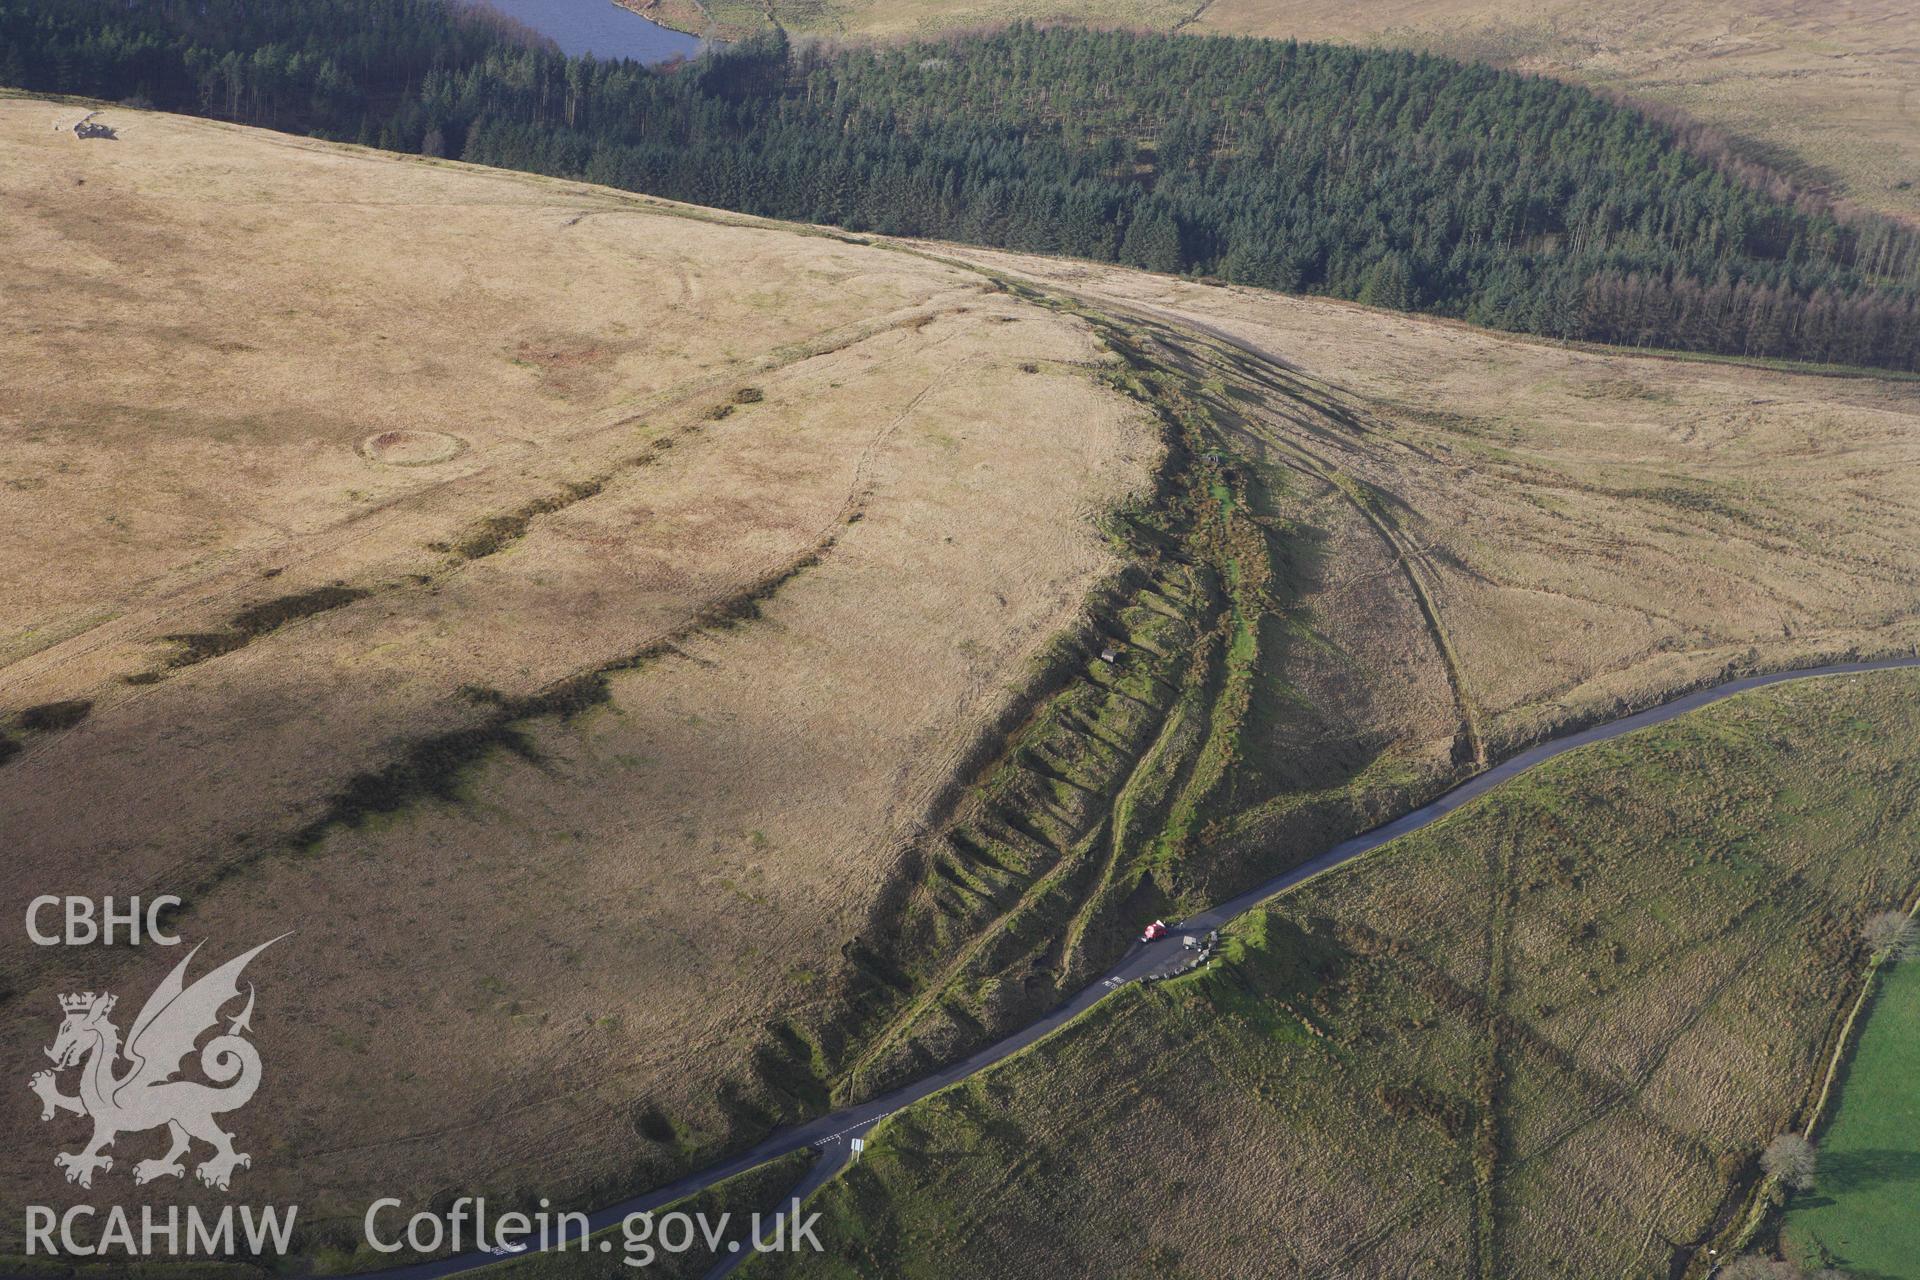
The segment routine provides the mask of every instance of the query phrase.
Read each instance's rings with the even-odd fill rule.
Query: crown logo
[[[60,1005],[66,1013],[83,1013],[93,1010],[98,1003],[100,1013],[110,1012],[115,1000],[111,995],[97,995],[91,991],[60,996]]]

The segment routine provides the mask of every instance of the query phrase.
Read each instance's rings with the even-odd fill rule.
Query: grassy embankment
[[[764,1267],[758,1274],[944,1276],[999,1274],[1016,1260],[1052,1273],[1669,1276],[1730,1226],[1766,1140],[1801,1120],[1862,963],[1860,920],[1909,894],[1919,873],[1920,678],[1903,674],[1792,685],[1730,701],[1669,725],[1560,759],[1428,829],[1238,922],[1222,962],[1191,978],[1123,994],[1032,1052],[884,1123],[862,1161],[823,1193],[825,1257]],[[1870,1071],[1884,1051],[1862,1045]]]
[[[0,96],[5,292],[36,304],[0,340],[1,483],[22,514],[0,539],[0,732],[19,747],[0,770],[9,841],[32,852],[0,874],[12,912],[50,883],[162,885],[184,897],[187,937],[259,941],[319,915],[334,924],[262,959],[261,1050],[271,1069],[244,1128],[249,1196],[301,1205],[305,1250],[352,1245],[370,1193],[424,1202],[448,1186],[510,1200],[603,1203],[670,1180],[826,1099],[785,1090],[783,1018],[837,1012],[844,948],[950,770],[1026,691],[1012,684],[1117,565],[1096,518],[1149,485],[1159,454],[1142,410],[1098,380],[1105,363],[1081,324],[984,291],[978,275],[813,233],[536,178],[117,108],[119,146],[75,142],[79,106]],[[130,1002],[165,976],[130,948],[37,950],[13,934],[0,1016],[23,1080],[41,1067],[59,992],[110,988]],[[77,1142],[21,1089],[0,1107],[0,1180],[16,1203],[87,1195],[51,1170],[49,1144]],[[70,338],[75,310],[117,337],[112,359]],[[386,1036],[391,992],[418,990],[405,1038]],[[387,456],[412,436],[465,447]]]
[[[220,937],[272,936],[297,901],[355,926],[276,991],[273,1098],[275,1156],[249,1172],[257,1194],[312,1189],[316,1246],[355,1234],[361,1181],[610,1199],[705,1164],[779,1124],[897,1079],[1021,1021],[1096,969],[1145,914],[1215,900],[1398,810],[1452,774],[1462,713],[1487,719],[1502,750],[1552,724],[1743,666],[1874,644],[1915,611],[1909,418],[1899,389],[1571,353],[1359,309],[1102,271],[1126,308],[1085,310],[877,247],[571,185],[142,114],[138,150],[93,151],[44,130],[43,108],[6,104],[22,117],[23,179],[23,295],[57,303],[45,264],[87,262],[100,289],[134,280],[133,228],[173,225],[180,253],[223,304],[192,307],[200,374],[233,391],[253,370],[376,332],[342,312],[246,309],[252,280],[327,236],[366,245],[339,297],[389,308],[466,396],[408,404],[404,422],[469,440],[430,486],[421,467],[381,468],[362,449],[385,409],[364,400],[365,367],[417,388],[439,384],[376,350],[308,370],[326,420],[266,415],[214,443],[149,428],[155,396],[192,421],[207,383],[148,386],[155,360],[101,361],[23,328],[22,389],[87,386],[115,431],[46,416],[16,468],[23,502],[175,497],[178,476],[285,470],[269,506],[303,510],[314,532],[230,532],[208,570],[206,521],[233,493],[179,496],[179,545],[103,518],[31,555],[41,639],[83,626],[76,608],[118,581],[126,615],[35,651],[8,670],[24,707],[92,700],[84,722],[41,727],[3,772],[42,874],[82,875],[102,857],[153,882],[201,884],[191,853],[246,861],[192,902],[194,926]],[[1213,314],[1280,326],[1270,344],[1317,375],[1152,322],[1130,299],[1146,288],[1201,294]],[[483,314],[405,292],[469,239],[512,232]],[[282,215],[237,232],[204,200],[211,175],[269,191]],[[1156,491],[1092,526],[1160,455],[1118,389],[1149,404],[1173,455]],[[397,770],[473,721],[527,747]],[[3,1176],[40,1188],[45,1145],[22,1092]],[[172,344],[181,303],[136,292],[120,298],[126,330]],[[385,992],[424,985],[445,997],[417,1009],[405,1044],[383,1037]],[[17,992],[20,1060],[36,1055],[52,986]],[[744,296],[709,273],[750,261],[766,287]],[[808,568],[762,592],[771,551]],[[450,211],[427,232],[402,233],[420,204]],[[98,969],[58,988],[118,985],[131,974]],[[672,635],[675,649],[637,670],[621,664]],[[368,204],[328,202],[347,170]],[[147,569],[214,575],[151,586]],[[78,825],[65,796],[103,796]],[[646,453],[591,492],[570,487]]]
[[[1266,297],[1267,311],[1296,307],[1274,349],[1346,353],[1357,370],[1324,377],[1170,325],[1143,300],[1174,285],[1155,276],[1054,267],[1076,294],[1095,284],[1084,313],[1128,366],[1121,378],[1162,406],[1197,474],[1184,479],[1185,530],[1241,525],[1238,552],[1192,555],[1182,532],[1140,542],[1142,562],[1200,577],[1208,591],[1155,591],[1118,610],[1119,665],[1090,664],[1027,729],[983,793],[988,803],[950,837],[954,851],[1008,868],[1007,849],[1040,830],[1050,851],[1039,871],[958,892],[965,875],[938,860],[909,901],[908,921],[956,920],[978,941],[955,950],[923,944],[908,999],[832,1087],[844,1097],[912,1075],[1040,1012],[1089,976],[1140,919],[1212,901],[1397,811],[1452,776],[1479,740],[1462,726],[1485,723],[1497,757],[1558,726],[1601,718],[1757,663],[1799,663],[1896,641],[1879,584],[1886,570],[1866,507],[1822,505],[1861,525],[1858,552],[1802,536],[1799,488],[1828,449],[1810,450],[1793,400],[1740,400],[1741,454],[1759,463],[1728,474],[1718,436],[1698,426],[1723,403],[1722,372],[1572,354],[1515,341],[1476,342],[1467,374],[1441,388],[1403,358],[1408,342],[1435,341],[1457,360],[1460,346],[1447,332],[1373,334],[1374,314]],[[1248,611],[1226,607],[1222,590],[1248,558],[1265,582]],[[1238,313],[1249,292],[1180,286],[1184,302]],[[1872,439],[1900,394],[1889,386],[1845,434]],[[1167,642],[1197,635],[1195,662],[1183,669],[1167,659]],[[1825,591],[1835,556],[1856,588],[1844,600]],[[1026,269],[1033,260],[981,254],[992,265]],[[1855,478],[1897,476],[1853,461]],[[1829,625],[1850,613],[1862,630]]]
[[[1300,606],[1323,567],[1302,545],[1311,531],[1282,512],[1297,497],[1282,470],[1247,465],[1233,438],[1226,386],[1197,350],[1033,293],[1029,301],[1081,316],[1119,359],[1109,383],[1153,408],[1166,432],[1171,460],[1156,498],[1120,513],[1112,528],[1130,566],[1094,610],[1090,630],[1061,644],[1041,687],[1058,687],[1013,734],[1010,744],[968,792],[953,826],[929,843],[888,941],[871,963],[867,1021],[852,1037],[859,1047],[820,1082],[844,1099],[899,1082],[1030,1019],[1075,990],[1117,954],[1141,919],[1203,906],[1254,875],[1246,859],[1218,861],[1206,849],[1228,817],[1314,775],[1337,794],[1315,798],[1297,857],[1440,785],[1453,769],[1411,726],[1404,764],[1395,750],[1292,740],[1251,761],[1262,739],[1296,723],[1314,691],[1293,683],[1289,665],[1300,645],[1320,643]],[[1357,736],[1352,727],[1322,724],[1326,736]],[[1115,661],[1089,660],[1104,647]],[[1356,668],[1370,655],[1345,653]]]
[[[323,1009],[282,1019],[279,1155],[254,1180],[333,1188],[311,1211],[313,1250],[347,1244],[358,1226],[347,1188],[366,1176],[512,1194],[569,1187],[591,1200],[657,1182],[1021,1020],[1113,953],[1139,913],[1218,897],[1203,850],[1208,826],[1249,796],[1247,733],[1280,733],[1313,707],[1315,737],[1279,752],[1302,776],[1347,781],[1382,756],[1385,717],[1341,726],[1322,689],[1288,685],[1288,661],[1305,644],[1336,655],[1347,684],[1389,664],[1316,634],[1302,613],[1340,533],[1318,530],[1285,477],[1233,457],[1226,371],[1209,356],[951,267],[813,235],[751,233],[772,283],[750,299],[704,285],[698,265],[731,257],[706,242],[745,233],[737,219],[558,184],[142,114],[142,147],[106,173],[104,152],[63,150],[23,170],[42,264],[92,219],[173,218],[187,252],[217,232],[227,252],[191,255],[201,279],[241,298],[277,234],[301,240],[345,224],[382,254],[381,201],[471,204],[518,228],[518,275],[491,280],[538,315],[487,312],[502,340],[483,354],[421,329],[415,349],[463,359],[532,397],[519,441],[489,435],[497,424],[412,413],[407,430],[458,426],[468,443],[431,485],[366,453],[369,427],[401,427],[317,376],[306,385],[338,421],[296,474],[339,481],[350,532],[399,521],[405,536],[359,538],[282,575],[279,542],[241,543],[253,557],[224,578],[154,589],[105,631],[81,626],[88,663],[68,663],[57,639],[8,672],[38,707],[63,694],[93,699],[85,726],[40,724],[6,781],[92,770],[106,796],[137,776],[192,776],[208,791],[174,794],[142,873],[193,887],[194,926],[234,937],[278,928],[280,902],[321,900],[362,928],[308,975]],[[657,348],[646,361],[540,291],[555,260],[588,279],[605,255],[679,280],[678,366]],[[393,976],[364,959],[405,935],[409,975],[447,974],[430,1055],[392,1062],[392,1085],[364,1084],[372,1013],[359,998]],[[1122,396],[1149,407],[1173,456],[1153,491],[1107,521],[1111,569],[1072,637],[1033,654],[1086,596],[1090,523],[1156,452],[1146,431],[1090,432],[1139,415]],[[238,235],[177,193],[185,171],[217,162],[327,225],[289,216]],[[849,869],[849,831],[890,848],[882,815],[926,802],[934,771],[963,784],[874,900],[880,867]],[[23,353],[112,405],[150,402],[145,360],[67,369],[68,350],[46,342]],[[475,1124],[422,1143],[418,1115],[446,1104],[443,1070],[458,1070],[466,1107],[513,1091],[514,1141]],[[286,670],[332,671],[323,711],[300,711],[300,768],[288,769],[258,710],[287,699]],[[135,796],[59,840],[32,816],[41,869],[90,864],[117,824],[155,821]],[[114,586],[118,532],[99,547],[69,541],[34,610]],[[776,291],[792,276],[823,290],[852,253],[875,296],[827,316]],[[532,878],[543,949],[500,948],[487,909]],[[899,748],[864,732],[870,722],[904,738],[949,687],[979,721]],[[809,570],[770,597],[751,511],[795,544]],[[900,705],[844,676],[921,645]],[[376,281],[420,278],[356,257],[337,291],[399,305]],[[343,209],[301,198],[345,165],[372,203]],[[169,298],[125,297],[128,329],[170,335]],[[219,331],[210,376],[239,379],[255,346]],[[423,935],[394,884],[433,885],[439,925]],[[559,1059],[593,1096],[521,1078],[517,1064]],[[568,441],[522,465],[472,469],[544,434]],[[244,868],[173,865],[162,850],[231,849]],[[857,812],[789,801],[794,784],[872,803]],[[878,603],[879,582],[940,599],[940,626],[923,625],[920,598]],[[221,446],[259,471],[281,440],[243,437]],[[1453,726],[1393,718],[1414,754]],[[149,452],[140,481],[159,484],[195,461]],[[345,1133],[331,1101],[323,1141],[316,1098],[365,1097]],[[691,353],[721,330],[737,335],[717,373]],[[780,459],[779,502],[749,501],[750,483]],[[609,585],[648,595],[642,637]],[[751,379],[751,408],[719,418],[711,406]],[[199,772],[167,754],[217,752],[234,768]],[[868,463],[846,476],[837,460],[872,456],[891,479],[876,496]],[[897,619],[904,649],[845,618]],[[999,422],[1045,425],[1014,448],[992,436]],[[978,633],[947,615],[951,599],[980,600]],[[88,753],[84,732],[114,733],[130,755]],[[195,312],[205,324],[251,323],[239,304]],[[746,505],[723,521],[698,521],[718,492]],[[714,539],[735,537],[761,558],[735,567]],[[530,1167],[525,1152],[565,1148],[568,1168]],[[283,318],[333,334],[340,318],[288,310]],[[714,811],[679,808],[686,770]],[[52,461],[22,491],[59,499]],[[328,349],[309,333],[273,341],[277,352]],[[737,567],[747,604],[712,603]],[[1354,805],[1327,827],[1332,837],[1374,816]],[[192,743],[160,730],[184,718],[208,726]],[[348,483],[387,485],[371,515]],[[751,991],[760,1009],[729,1008],[718,987]],[[332,537],[333,509],[312,500],[304,515]],[[120,237],[104,237],[95,270],[112,273]],[[702,588],[675,611],[662,583]],[[956,492],[919,506],[924,476]],[[1069,502],[1061,475],[1100,477]],[[946,530],[930,567],[919,530]],[[45,1159],[20,1146],[21,1186]],[[441,247],[414,240],[408,252],[432,265]],[[933,573],[950,560],[981,582]]]

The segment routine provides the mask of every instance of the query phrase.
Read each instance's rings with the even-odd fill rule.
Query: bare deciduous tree
[[[1787,1186],[1796,1190],[1808,1190],[1814,1185],[1817,1163],[1817,1150],[1812,1142],[1799,1134],[1786,1133],[1776,1136],[1764,1151],[1761,1158],[1763,1168]]]
[[[1913,918],[1899,911],[1884,911],[1868,919],[1862,927],[1862,935],[1876,957],[1912,954],[1920,937],[1920,930]]]

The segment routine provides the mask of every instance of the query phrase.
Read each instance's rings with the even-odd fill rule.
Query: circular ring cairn
[[[361,442],[360,450],[368,459],[381,464],[399,466],[421,466],[439,463],[452,459],[465,449],[465,442],[450,434],[432,431],[399,429],[380,432],[367,437]]]

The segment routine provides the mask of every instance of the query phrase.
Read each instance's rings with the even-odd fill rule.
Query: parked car
[[[1151,942],[1166,936],[1169,931],[1169,927],[1164,920],[1157,920],[1146,927],[1141,936],[1141,942]]]

